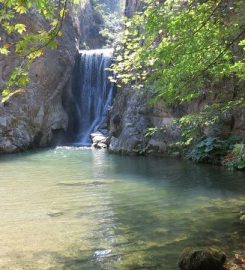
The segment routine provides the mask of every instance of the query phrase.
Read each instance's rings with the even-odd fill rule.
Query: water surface
[[[228,253],[245,241],[242,237],[241,226],[236,222],[237,212],[244,205],[245,179],[244,174],[230,172],[210,166],[199,166],[186,162],[168,159],[156,159],[125,157],[109,155],[104,152],[78,148],[60,148],[56,149],[0,157],[0,269],[11,270],[29,269],[76,270],[159,269],[170,270],[177,269],[176,264],[179,253],[187,246],[204,247],[208,246],[221,247]]]

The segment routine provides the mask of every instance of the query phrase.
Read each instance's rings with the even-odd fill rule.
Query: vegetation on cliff
[[[220,123],[224,117],[231,115],[236,111],[244,109],[245,105],[244,83],[245,75],[245,64],[244,60],[245,42],[245,2],[241,0],[237,1],[215,0],[200,1],[194,0],[176,0],[158,1],[146,0],[144,11],[136,13],[133,18],[125,20],[125,29],[117,46],[115,63],[112,68],[115,73],[116,81],[119,86],[132,85],[136,88],[144,88],[152,92],[152,103],[162,100],[170,106],[182,105],[205,99],[210,101],[197,112],[182,116],[176,124],[181,126],[184,143],[188,145],[199,142],[205,129],[209,129]],[[232,82],[233,87],[227,90],[224,85]],[[232,153],[237,152],[233,149]]]
[[[19,62],[15,69],[11,73],[5,89],[1,89],[2,102],[6,101],[14,94],[24,91],[24,87],[29,81],[29,76],[28,71],[34,60],[40,57],[44,54],[45,49],[49,48],[58,49],[58,43],[56,39],[62,35],[62,27],[69,3],[79,3],[79,0],[59,0],[55,1],[49,0],[0,0],[0,31],[1,35],[0,40],[0,57],[9,57],[18,56]],[[36,25],[28,28],[25,22],[27,18],[34,16],[39,16],[43,23],[42,25]]]
[[[91,3],[95,11],[100,15],[103,20],[103,25],[101,25],[101,29],[99,33],[101,35],[105,38],[105,47],[112,47],[114,43],[121,31],[122,22],[121,20],[124,8],[125,5],[124,0],[91,0]]]

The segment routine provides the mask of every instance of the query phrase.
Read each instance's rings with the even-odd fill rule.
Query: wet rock
[[[83,186],[85,184],[82,182],[73,182],[69,183],[71,182],[67,183],[62,182],[57,184],[59,186],[71,186],[71,187],[75,186],[75,187],[79,186]]]
[[[169,155],[175,158],[180,158],[181,157],[181,153],[176,151],[177,152],[173,152]]]
[[[108,146],[108,137],[103,134],[100,132],[95,132],[97,133],[92,133],[91,135],[92,143],[92,147],[98,149],[106,149]]]
[[[81,182],[69,182],[67,183],[63,182],[56,184],[59,186],[75,187],[86,186],[100,186],[108,184],[105,182],[100,181],[96,181],[88,182],[83,181]]]
[[[245,224],[245,215],[241,215],[240,218],[241,223]]]
[[[90,183],[87,185],[98,186],[102,186],[107,184],[107,183],[99,181],[94,181]]]
[[[58,217],[64,215],[64,213],[60,211],[54,211],[47,213],[48,216],[53,217]]]
[[[243,251],[237,251],[234,255],[234,257],[230,260],[227,262],[226,267],[227,270],[244,270],[245,268],[245,252]]]
[[[106,258],[110,257],[110,258],[111,260],[113,256],[111,253],[113,251],[109,249],[107,250],[98,250],[94,252],[94,256],[98,262],[102,261]]]
[[[240,211],[240,215],[245,215],[245,209],[241,209]]]
[[[166,152],[167,148],[166,144],[162,141],[154,139],[150,139],[147,146],[147,151],[149,152],[153,151],[152,152],[156,153],[160,152],[161,153]]]
[[[112,250],[108,249],[109,250],[98,250],[94,252],[94,256],[99,257],[105,257],[111,254]]]
[[[226,260],[226,255],[220,250],[212,248],[204,249],[200,249],[186,248],[181,255],[178,262],[178,265],[181,270],[220,270],[224,269],[224,264]]]
[[[97,149],[107,149],[108,147],[108,145],[103,143],[98,143],[96,146]]]
[[[241,223],[244,224],[245,224],[245,209],[241,209],[239,213],[239,218]]]
[[[100,132],[95,132],[97,133],[92,133],[91,136],[92,142],[95,143],[100,143],[98,142],[102,143],[106,143],[107,137],[103,134]]]
[[[109,123],[110,127],[110,131],[112,135],[116,137],[120,134],[121,124],[121,116],[118,114],[114,115],[113,115],[110,120],[109,122],[111,123]]]

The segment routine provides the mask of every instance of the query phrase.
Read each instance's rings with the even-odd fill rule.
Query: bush
[[[233,147],[232,151],[229,152],[225,157],[222,163],[222,164],[230,169],[235,169],[233,168],[240,170],[245,170],[245,144],[243,143],[239,143],[241,144],[235,144]]]
[[[187,156],[190,159],[196,162],[203,162],[215,164],[220,164],[221,162],[221,157],[225,155],[228,149],[229,145],[227,142],[216,137],[208,137],[203,139],[196,144],[192,149],[188,151]]]

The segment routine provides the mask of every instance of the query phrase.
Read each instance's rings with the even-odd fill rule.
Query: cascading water
[[[79,115],[78,119],[79,123],[78,134],[76,141],[76,143],[83,145],[90,145],[91,143],[90,134],[98,130],[105,121],[108,115],[109,109],[112,103],[115,92],[115,87],[113,83],[109,81],[110,71],[107,70],[111,64],[113,52],[113,49],[98,49],[96,50],[84,50],[80,51],[80,55],[76,81],[76,100],[77,110]]]

